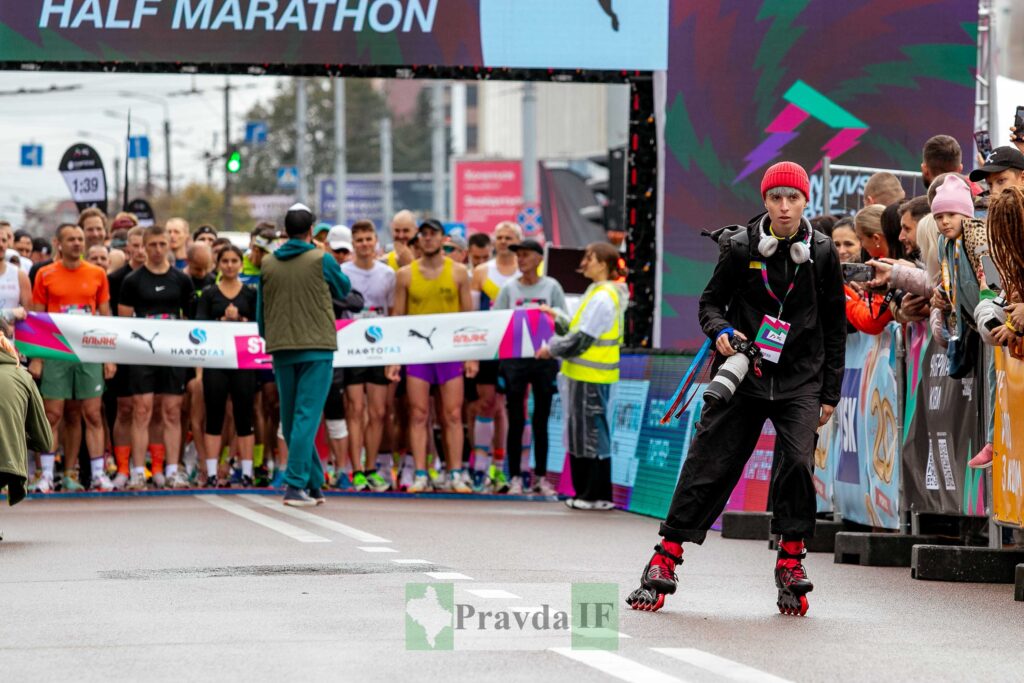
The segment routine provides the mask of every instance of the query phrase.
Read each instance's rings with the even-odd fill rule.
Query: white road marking
[[[521,599],[520,597],[507,591],[499,589],[468,589],[466,592],[475,596],[486,599]]]
[[[473,580],[472,578],[464,574],[456,572],[425,572],[426,575],[434,579],[441,580]]]
[[[279,513],[338,533],[364,543],[390,543],[390,540],[377,536],[329,519],[301,510],[283,505],[278,498],[254,494],[241,494],[239,497],[248,501],[274,510]]]
[[[421,559],[413,559],[404,558],[400,559],[392,559],[392,561],[398,564],[431,564],[429,561]]]
[[[253,522],[304,543],[327,543],[331,540],[301,528],[255,511],[232,501],[227,500],[218,495],[203,495],[196,498],[228,512]]]
[[[398,550],[390,547],[380,546],[368,546],[364,547],[358,547],[359,550],[370,553],[398,553]]]
[[[564,648],[551,648],[551,651],[584,664],[607,675],[629,683],[682,683],[684,679],[680,679],[611,652],[600,650],[576,650]]]
[[[786,679],[781,678],[755,668],[698,649],[688,648],[650,648],[654,651],[713,673],[724,678],[743,683],[791,683]]]

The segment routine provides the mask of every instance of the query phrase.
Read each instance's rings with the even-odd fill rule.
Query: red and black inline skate
[[[813,590],[813,584],[808,578],[801,561],[806,557],[806,550],[802,541],[780,541],[779,546],[775,574],[775,581],[779,592],[777,604],[780,613],[795,616],[805,616],[809,607],[806,594]]]
[[[655,553],[644,569],[641,579],[641,585],[626,598],[626,602],[633,610],[658,611],[664,604],[665,596],[675,593],[678,583],[675,567],[683,562],[681,544],[665,541],[654,547]]]

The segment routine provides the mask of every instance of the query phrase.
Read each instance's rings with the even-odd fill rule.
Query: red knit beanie
[[[778,187],[792,187],[802,192],[805,198],[809,199],[809,181],[808,176],[804,168],[794,162],[784,161],[775,164],[768,168],[761,183],[761,191],[763,199],[769,190]]]

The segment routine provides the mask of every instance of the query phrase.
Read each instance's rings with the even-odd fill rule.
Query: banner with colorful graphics
[[[897,348],[900,333],[898,324],[891,323],[878,335],[855,333],[847,336],[846,365],[839,404],[833,417],[840,444],[834,465],[833,494],[835,509],[843,518],[873,527],[898,529],[900,508],[899,427],[897,416],[900,395],[897,368]]]
[[[11,0],[0,3],[0,61],[173,64],[272,64],[403,65],[425,64],[442,66],[654,70],[668,66],[669,0],[403,0],[269,0],[245,2],[234,0],[140,0],[136,2],[99,2],[95,0]]]
[[[904,508],[916,512],[957,514],[982,516],[986,515],[983,471],[968,468],[968,461],[985,443],[980,421],[983,403],[980,378],[974,375],[960,380],[950,378],[948,374],[949,363],[945,350],[931,336],[930,329],[924,321],[907,326],[906,363],[906,400],[904,410],[904,435],[902,458]]]
[[[1022,471],[1024,467],[1024,412],[1021,408],[1024,404],[1024,361],[1011,357],[1005,348],[995,349],[996,386],[995,409],[994,456],[992,468],[993,490],[993,515],[997,521],[1024,527],[1024,487],[1022,483]]]
[[[254,323],[162,320],[34,313],[16,325],[16,345],[25,356],[93,363],[107,362],[128,365],[155,365],[241,369],[269,368],[271,361]],[[336,367],[375,366],[528,357],[555,333],[550,317],[536,309],[344,320],[336,321],[338,349],[333,359]]]

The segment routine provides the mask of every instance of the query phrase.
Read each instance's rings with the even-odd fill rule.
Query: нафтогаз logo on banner
[[[203,345],[207,340],[207,334],[205,330],[200,328],[193,328],[188,334],[188,338],[191,343],[195,345]]]
[[[383,339],[383,334],[382,329],[378,326],[369,326],[364,334],[365,339],[371,344],[379,344]]]

